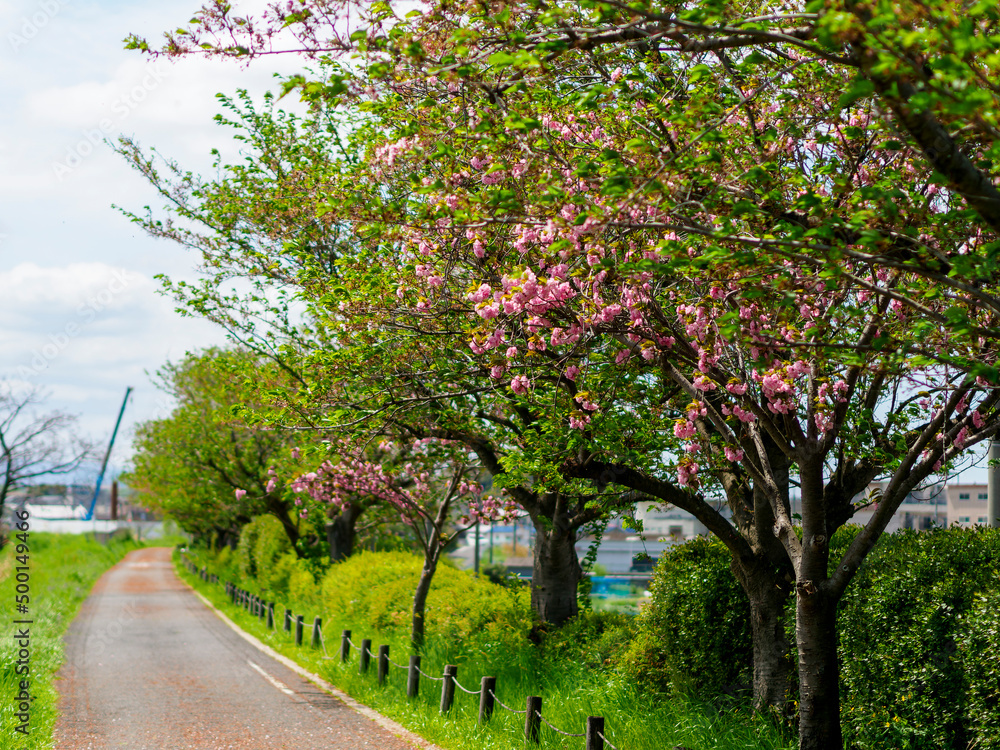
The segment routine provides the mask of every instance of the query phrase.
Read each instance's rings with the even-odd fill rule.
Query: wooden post
[[[359,674],[363,675],[367,673],[371,654],[371,639],[363,639],[362,641],[359,665]]]
[[[445,665],[443,675],[440,709],[440,713],[445,714],[451,709],[454,700],[455,686],[455,678],[457,675],[457,666],[453,665]]]
[[[495,700],[494,696],[496,687],[496,677],[492,676],[483,676],[481,682],[480,706],[479,711],[479,723],[482,724],[489,720],[494,710]]]
[[[291,632],[291,612],[286,606],[284,613],[284,620],[283,627],[285,632]]]
[[[340,652],[340,658],[343,664],[349,660],[350,650],[351,630],[345,630],[342,631],[342,636]]]
[[[259,603],[259,618],[262,620],[266,619],[268,607],[268,602],[262,598]]]
[[[320,616],[316,616],[313,623],[311,643],[313,648],[318,648],[322,645],[321,636],[322,621]]]
[[[389,669],[389,645],[380,645],[378,653],[377,674],[377,682],[380,686],[384,685]]]
[[[528,696],[526,702],[525,740],[539,745],[540,739],[540,733],[542,698],[538,696]]]
[[[586,729],[585,750],[604,750],[604,742],[603,735],[605,723],[603,717],[595,716],[590,716],[587,720]]]
[[[275,626],[274,617],[274,610],[275,604],[272,602],[267,605],[267,627],[269,630],[273,630]]]
[[[419,669],[421,658],[419,655],[413,655],[410,657],[407,681],[407,697],[410,699],[416,698],[419,691]]]
[[[295,625],[295,646],[302,646],[303,636],[304,615],[297,615]]]

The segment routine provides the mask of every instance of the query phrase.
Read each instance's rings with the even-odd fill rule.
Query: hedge
[[[978,527],[896,532],[883,538],[849,586],[839,608],[842,715],[846,746],[863,750],[892,747],[912,750],[951,747],[1000,748],[1000,531]],[[729,570],[729,554],[717,540],[697,539],[664,553],[654,572],[651,601],[638,618],[639,634],[619,665],[629,673],[657,683],[696,690],[701,696],[718,698],[747,680],[753,666],[747,597]],[[858,527],[848,527],[833,537],[831,558],[835,562],[856,534]],[[785,621],[794,643],[794,600],[790,599]]]

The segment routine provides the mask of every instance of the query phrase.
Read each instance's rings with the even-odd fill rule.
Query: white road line
[[[272,676],[257,664],[248,659],[247,662],[251,667],[259,673],[269,682],[274,686],[289,696],[293,696],[295,695],[294,691],[289,688],[283,683]]]
[[[186,582],[178,578],[204,605],[238,635],[261,652],[275,660],[364,716],[370,719],[397,737],[423,750],[443,750],[438,746],[428,741],[394,721],[380,714],[356,700],[346,693],[273,649],[252,635],[244,631],[214,605],[203,595]]]

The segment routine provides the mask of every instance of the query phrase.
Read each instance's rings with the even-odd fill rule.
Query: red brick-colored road
[[[415,750],[415,745],[396,736],[253,647],[217,617],[175,576],[167,547],[134,551],[100,579],[66,634],[66,661],[55,684],[61,696],[55,739],[60,750],[188,750],[349,750],[367,748],[378,750]]]

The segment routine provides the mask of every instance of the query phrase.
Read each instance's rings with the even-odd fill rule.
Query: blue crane
[[[97,480],[94,494],[86,515],[84,520],[92,520],[95,507],[100,491],[107,466],[113,447],[116,436],[130,395],[133,389],[132,387],[127,387],[126,393],[121,406],[108,448],[105,454]]]

